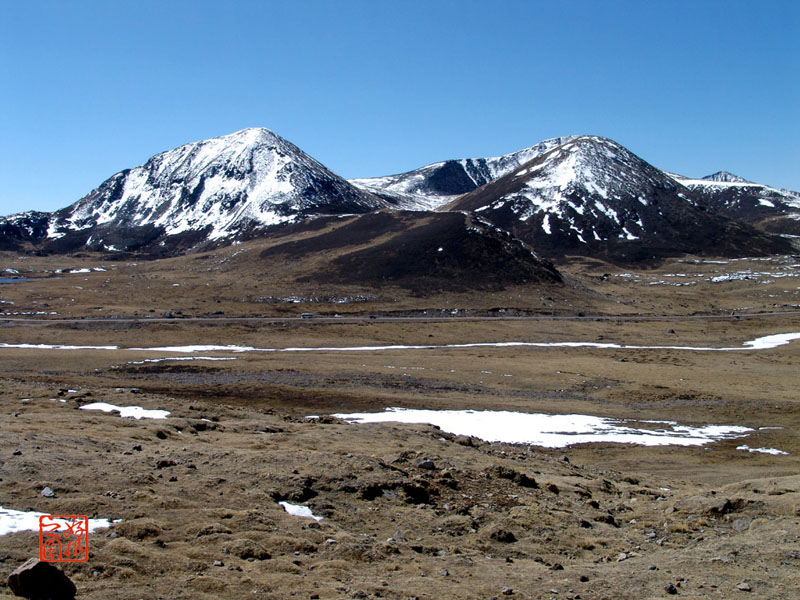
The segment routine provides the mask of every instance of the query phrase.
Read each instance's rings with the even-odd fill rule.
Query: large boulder
[[[77,590],[75,585],[67,575],[57,567],[50,563],[42,562],[36,558],[31,558],[11,573],[8,579],[8,585],[15,595],[27,598],[31,600],[74,600]]]

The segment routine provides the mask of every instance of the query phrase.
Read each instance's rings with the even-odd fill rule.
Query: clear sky
[[[591,1],[435,0],[219,1],[191,0],[81,1],[0,0],[0,216],[27,210],[52,210],[70,205],[117,171],[144,163],[150,156],[186,143],[258,125],[272,129],[345,178],[368,177],[402,172],[443,159],[502,155],[552,137],[571,134],[595,134],[610,137],[658,167],[694,177],[724,169],[761,183],[800,191],[800,1]]]

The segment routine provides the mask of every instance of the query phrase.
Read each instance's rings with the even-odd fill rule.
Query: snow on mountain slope
[[[724,171],[698,179],[692,179],[677,175],[672,175],[675,179],[692,191],[707,210],[720,214],[752,223],[767,231],[792,236],[800,235],[800,193],[751,182]]]
[[[758,254],[790,251],[785,241],[756,232],[752,226],[788,237],[800,237],[800,194],[751,183],[724,170],[702,179],[691,179],[657,169],[612,140],[594,136],[572,136],[552,139],[504,156],[441,161],[400,175],[345,181],[283,138],[266,129],[254,128],[189,144],[154,156],[143,165],[117,173],[76,203],[54,213],[25,213],[0,219],[0,249],[16,250],[35,247],[51,252],[68,252],[80,249],[142,251],[159,256],[183,252],[213,240],[223,244],[261,234],[270,226],[316,216],[364,213],[384,208],[419,210],[445,209],[468,212],[523,239],[551,258],[573,253],[648,259],[684,252]],[[731,224],[731,217],[745,223]]]
[[[702,178],[703,180],[711,182],[728,183],[753,183],[727,171],[722,170]]]
[[[50,213],[30,211],[6,217],[0,217],[0,250],[16,250],[21,248],[24,243],[40,239],[47,234],[50,218]]]
[[[708,196],[735,196],[741,199],[748,196],[763,206],[774,208],[778,205],[783,205],[787,208],[800,210],[800,193],[764,185],[749,181],[725,171],[723,171],[698,179],[694,179],[678,175],[672,176],[684,186]],[[732,194],[728,193],[734,190],[738,193]]]
[[[385,202],[352,186],[286,140],[266,129],[250,128],[220,137],[187,144],[152,157],[145,165],[117,173],[76,203],[56,213],[50,225],[49,238],[54,239],[72,232],[89,230],[101,226],[105,229],[150,227],[168,236],[189,232],[203,231],[205,239],[214,240],[235,235],[241,231],[286,222],[302,215],[364,212],[385,206]]]
[[[514,171],[483,193],[479,191],[454,203],[453,209],[467,208],[479,213],[506,210],[514,214],[519,221],[525,222],[537,214],[548,215],[544,228],[553,218],[568,223],[579,241],[608,239],[613,228],[618,236],[634,239],[643,226],[635,204],[647,207],[659,190],[677,195],[689,204],[693,201],[683,188],[659,170],[651,166],[611,140],[592,136],[580,136],[561,145]],[[589,224],[599,224],[601,229],[584,230],[577,227],[577,221],[587,221],[586,217],[591,217]],[[632,206],[620,207],[623,201],[629,204],[633,200]]]
[[[380,196],[396,204],[398,208],[413,210],[430,210],[435,209],[506,174],[536,157],[574,138],[574,136],[546,140],[534,146],[498,157],[460,159],[434,163],[409,172],[384,177],[353,179],[351,183],[364,190]]]
[[[595,254],[612,254],[622,258],[650,258],[684,252],[725,251],[770,252],[782,244],[748,227],[709,213],[691,190],[610,139],[593,136],[577,136],[537,157],[504,176],[458,199],[445,208],[473,212],[510,231],[549,256],[573,252]],[[721,236],[722,231],[727,237],[722,245],[711,242]]]

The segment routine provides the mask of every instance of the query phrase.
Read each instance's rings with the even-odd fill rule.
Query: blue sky
[[[581,1],[293,1],[40,1],[0,0],[0,216],[27,210],[53,210],[71,204],[119,170],[142,164],[152,155],[185,143],[255,126],[271,128],[345,178],[388,175],[449,158],[489,156],[507,153],[555,136],[584,133],[610,137],[658,167],[696,177],[725,169],[762,183],[800,191],[800,3],[796,1],[653,2]]]

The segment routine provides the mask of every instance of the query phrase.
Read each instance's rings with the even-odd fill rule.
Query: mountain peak
[[[217,140],[221,140],[233,143],[244,143],[255,144],[273,141],[281,141],[286,142],[286,140],[271,130],[263,127],[249,127],[227,134],[213,138],[206,139],[195,143],[206,143],[213,142]]]
[[[108,231],[147,231],[147,237],[152,238],[186,233],[200,241],[234,237],[242,233],[316,214],[359,213],[385,207],[385,202],[350,185],[293,144],[266,128],[252,127],[222,136],[189,143],[153,156],[143,165],[117,173],[76,203],[58,212],[51,226],[53,239],[87,231],[86,244],[119,248],[119,242],[109,243]]]
[[[566,142],[558,145],[523,165],[512,174],[537,196],[543,195],[556,201],[564,200],[562,194],[581,188],[590,194],[606,199],[610,196],[620,197],[628,192],[632,185],[640,185],[646,182],[650,187],[663,187],[664,183],[661,173],[648,165],[638,157],[622,146],[610,139],[591,135],[584,135],[566,138]]]
[[[751,183],[751,182],[737,175],[731,173],[727,171],[722,170],[701,178],[702,180],[727,183]]]
[[[472,191],[511,172],[531,160],[557,147],[582,137],[573,135],[545,140],[533,146],[504,155],[495,157],[454,159],[433,163],[405,173],[380,177],[350,180],[354,185],[366,191],[384,198],[398,207],[414,210],[427,210],[436,209],[452,201],[457,197]]]
[[[268,152],[276,148],[281,148],[291,154],[304,154],[300,150],[283,138],[268,129],[259,127],[253,127],[240,130],[230,134],[189,143],[183,145],[175,149],[160,153],[149,160],[144,167],[156,162],[169,166],[184,167],[191,163],[194,170],[204,169],[213,163],[222,164],[244,160],[251,162],[252,154],[260,149],[266,149]],[[172,159],[180,157],[177,162]]]
[[[446,208],[477,214],[530,244],[545,256],[557,257],[572,253],[598,255],[623,261],[648,260],[683,252],[698,253],[711,246],[718,252],[763,252],[786,247],[785,243],[772,242],[764,236],[726,219],[705,213],[697,207],[698,199],[690,190],[614,141],[603,137],[587,135],[576,137],[545,152],[520,166],[504,176],[460,197]]]

